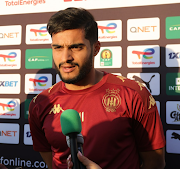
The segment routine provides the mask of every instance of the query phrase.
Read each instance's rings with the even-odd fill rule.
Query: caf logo
[[[104,59],[110,59],[112,56],[112,52],[108,49],[104,49],[101,53],[101,58]]]

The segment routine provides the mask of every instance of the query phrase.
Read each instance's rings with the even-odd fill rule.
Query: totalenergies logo
[[[117,24],[115,23],[110,23],[106,26],[98,26],[98,27],[101,31],[103,34],[105,29],[107,33],[114,33],[116,28],[117,28]]]
[[[2,103],[0,103],[0,107],[1,105],[4,111],[5,110],[5,106],[6,107],[8,111],[14,111],[15,106],[16,108],[16,103],[14,101],[10,101],[6,104]]]
[[[34,32],[35,34],[36,37],[38,32],[40,36],[46,36],[47,34],[47,30],[46,26],[44,26],[39,29],[30,29],[30,32]]]
[[[15,58],[17,55],[18,54],[14,52],[10,52],[8,55],[0,54],[0,58],[1,56],[4,60],[5,63],[7,58],[8,60],[8,61],[12,62],[16,60],[12,58]]]
[[[146,49],[142,52],[143,51],[132,51],[132,54],[137,54],[138,58],[140,59],[141,58],[140,55],[144,56],[142,57],[146,59],[151,59],[154,57],[152,56],[148,56],[154,54],[155,52],[156,51],[152,48],[148,48]]]
[[[38,79],[29,78],[29,81],[31,81],[35,84],[33,85],[36,86],[36,82],[39,86],[46,86],[46,84],[42,84],[42,83],[46,83],[48,80],[49,79],[45,76],[40,76],[42,77],[38,77],[40,78]]]

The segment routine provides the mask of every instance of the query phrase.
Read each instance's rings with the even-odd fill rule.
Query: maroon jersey
[[[138,152],[148,151],[158,149],[165,146],[165,140],[162,125],[154,99],[144,86],[140,83],[123,77],[105,73],[102,80],[98,83],[91,87],[83,90],[74,90],[74,91],[66,89],[65,84],[61,81],[32,99],[29,109],[30,114],[29,121],[33,143],[33,150],[43,152],[52,151],[53,157],[53,169],[63,168],[61,169],[67,169],[66,160],[70,152],[66,142],[66,137],[62,134],[60,122],[60,116],[63,111],[67,109],[73,109],[79,112],[82,123],[82,134],[84,138],[84,146],[83,144],[84,155],[101,166],[104,169],[139,169],[140,163]]]

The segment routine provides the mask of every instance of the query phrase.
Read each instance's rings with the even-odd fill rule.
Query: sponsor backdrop
[[[0,163],[7,165],[9,169],[21,166],[24,168],[47,168],[39,154],[33,150],[31,135],[28,122],[28,106],[33,97],[54,84],[60,80],[55,71],[52,59],[51,42],[51,38],[47,32],[46,28],[46,24],[52,14],[61,9],[72,6],[86,8],[94,15],[98,25],[99,36],[102,46],[100,51],[95,60],[95,68],[112,73],[127,77],[143,83],[154,97],[156,101],[163,125],[167,143],[166,146],[166,169],[180,169],[179,159],[180,151],[180,96],[180,73],[179,69],[180,61],[180,5],[179,0],[152,0],[148,2],[141,0],[130,0],[125,2],[113,0],[29,0],[0,0],[0,68],[1,72],[0,77]]]

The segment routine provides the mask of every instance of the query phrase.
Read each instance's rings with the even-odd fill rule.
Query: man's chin
[[[80,80],[76,77],[72,78],[67,78],[60,76],[61,80],[65,83],[70,84],[74,84],[78,82]]]

